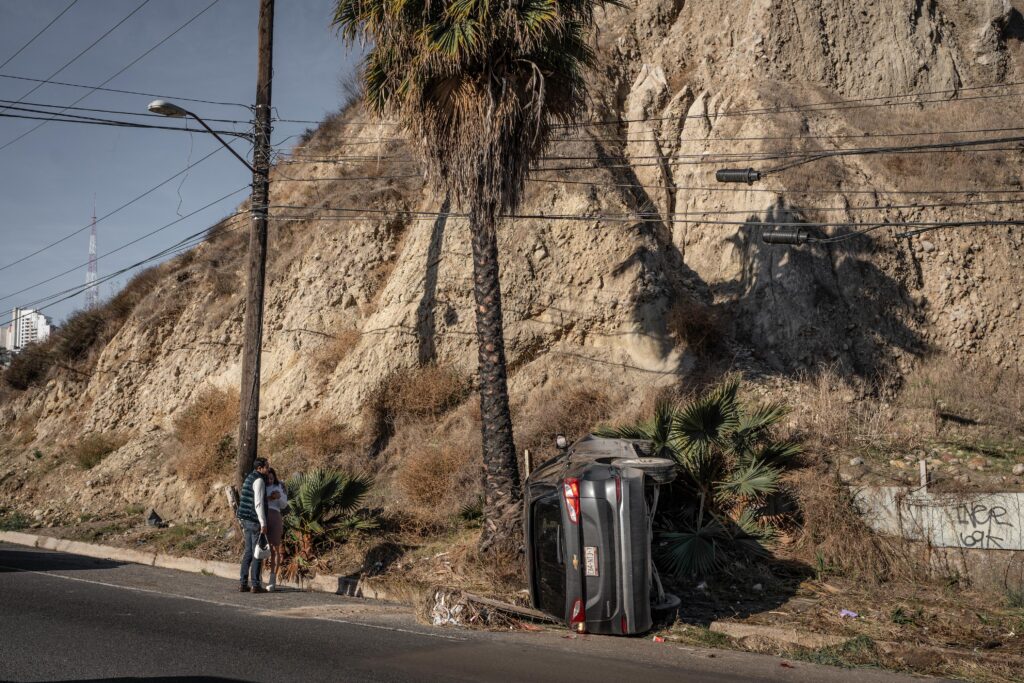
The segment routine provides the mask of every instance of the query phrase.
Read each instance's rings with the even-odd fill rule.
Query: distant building
[[[16,353],[30,343],[43,341],[48,338],[52,330],[52,322],[50,318],[31,309],[14,308],[12,312],[11,323],[6,329],[4,347]]]
[[[12,344],[11,333],[11,324],[6,324],[1,326],[0,327],[0,352],[7,351],[9,350]]]

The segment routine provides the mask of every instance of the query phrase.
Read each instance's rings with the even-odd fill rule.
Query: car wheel
[[[657,623],[668,625],[674,622],[678,615],[681,604],[681,599],[676,595],[669,593],[664,593],[664,601],[651,603],[652,619]]]
[[[676,476],[676,465],[674,461],[666,458],[648,457],[642,458],[631,458],[616,460],[615,467],[640,469],[653,481],[659,485],[669,483],[675,480]]]

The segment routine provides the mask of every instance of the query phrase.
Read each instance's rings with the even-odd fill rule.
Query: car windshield
[[[565,609],[566,578],[562,547],[561,514],[557,494],[537,500],[534,504],[532,519],[535,554],[535,571],[538,605],[541,610],[554,615],[563,616]]]

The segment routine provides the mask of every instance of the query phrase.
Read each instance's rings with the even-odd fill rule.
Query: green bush
[[[378,520],[371,515],[359,514],[358,510],[374,483],[370,476],[350,476],[338,471],[317,468],[291,477],[286,487],[289,492],[289,506],[285,520],[288,561],[284,572],[290,577],[315,571],[321,553],[331,545],[344,540],[352,533],[377,528]]]
[[[19,512],[0,508],[0,531],[18,531],[29,527],[31,523],[30,519]]]
[[[659,403],[651,420],[640,425],[597,431],[600,436],[647,440],[653,442],[653,456],[671,458],[677,463],[677,481],[663,488],[656,539],[656,558],[669,572],[679,577],[706,575],[733,557],[765,555],[764,543],[775,537],[778,525],[789,522],[795,511],[791,498],[779,482],[782,472],[801,451],[799,444],[773,439],[774,428],[788,413],[788,408],[778,402],[747,409],[738,400],[739,381],[733,378],[684,405],[664,401]]]

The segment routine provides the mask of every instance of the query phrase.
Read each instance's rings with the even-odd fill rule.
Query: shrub
[[[335,422],[325,417],[299,418],[279,428],[261,440],[261,451],[268,455],[279,473],[319,467],[329,467],[344,455],[351,455],[359,451],[359,440],[346,426]]]
[[[54,362],[52,351],[55,339],[52,337],[44,342],[29,344],[13,357],[10,365],[3,373],[4,382],[12,388],[21,391],[27,390],[30,386],[41,384],[46,378]]]
[[[127,439],[119,435],[107,433],[92,433],[81,438],[68,449],[67,454],[72,459],[83,469],[88,470],[100,463],[103,459],[126,443]]]
[[[397,370],[387,377],[372,395],[365,408],[364,422],[371,451],[378,452],[394,432],[396,422],[403,418],[432,418],[441,416],[464,401],[470,390],[469,380],[452,367],[431,364]]]
[[[321,554],[330,546],[346,539],[353,533],[378,528],[376,517],[356,512],[374,484],[370,476],[349,476],[339,471],[318,468],[307,472],[298,474],[289,479],[286,487],[290,494],[288,512],[285,518],[287,558],[285,572],[289,578],[314,572],[319,567]]]
[[[464,439],[452,439],[448,433],[440,432],[435,437],[404,453],[395,474],[395,485],[401,496],[402,510],[426,525],[439,525],[451,521],[460,513],[479,485],[481,477],[481,463],[479,449],[474,451]]]
[[[654,456],[675,459],[678,479],[666,489],[659,515],[658,560],[676,577],[706,575],[732,557],[765,555],[762,543],[774,537],[780,524],[786,524],[792,516],[788,495],[780,481],[784,470],[801,451],[797,443],[774,440],[773,430],[790,411],[781,403],[771,403],[748,409],[738,401],[739,381],[732,378],[682,406],[665,400],[659,403],[651,419],[639,425],[598,431],[601,436],[651,440]]]
[[[530,395],[526,404],[514,407],[516,429],[515,438],[517,449],[521,452],[528,448],[535,457],[534,463],[539,463],[545,459],[556,454],[555,437],[563,433],[571,442],[590,433],[596,425],[607,420],[614,404],[603,391],[587,385],[586,381],[556,381],[543,389]],[[591,384],[598,384],[596,380]]]
[[[678,340],[686,343],[693,352],[701,356],[709,354],[719,348],[726,335],[726,327],[720,312],[710,305],[704,304],[691,298],[687,295],[682,295],[674,301],[667,312],[665,318],[668,333]]]
[[[175,436],[184,449],[176,462],[176,471],[189,482],[207,482],[219,475],[225,474],[230,470],[235,454],[235,433],[237,429],[239,410],[238,392],[210,387],[200,391],[192,403],[174,419]]]
[[[362,334],[357,330],[353,329],[343,329],[318,349],[316,356],[317,369],[324,375],[333,373],[337,366],[359,343]]]
[[[31,525],[31,520],[20,512],[16,511],[12,511],[0,508],[0,531],[18,531],[27,528]]]

